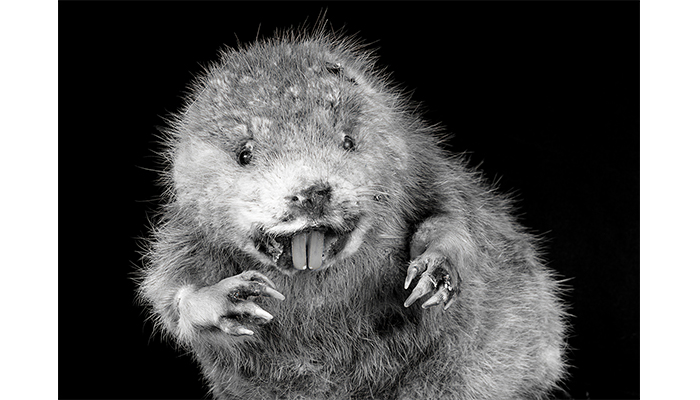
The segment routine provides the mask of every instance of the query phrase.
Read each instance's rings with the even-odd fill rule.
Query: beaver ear
[[[325,69],[332,74],[338,76],[342,76],[343,74],[343,69],[341,65],[337,63],[326,62],[325,65]]]
[[[340,63],[329,62],[327,61],[324,66],[326,71],[338,77],[340,77],[349,82],[355,85],[357,84],[354,78],[348,75],[343,67]]]

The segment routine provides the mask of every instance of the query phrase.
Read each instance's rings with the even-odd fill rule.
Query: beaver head
[[[370,229],[383,218],[379,199],[384,199],[406,161],[405,145],[388,108],[386,96],[373,81],[359,72],[369,68],[338,48],[312,49],[306,44],[267,43],[265,52],[255,48],[231,54],[205,75],[182,116],[173,127],[175,139],[171,145],[172,177],[176,205],[204,231],[206,237],[232,245],[264,264],[276,266],[289,273],[326,268],[356,252]]]

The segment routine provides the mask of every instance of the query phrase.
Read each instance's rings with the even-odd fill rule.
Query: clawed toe
[[[407,271],[407,276],[403,288],[408,289],[411,283],[416,276],[421,272],[421,276],[416,285],[404,304],[405,307],[409,307],[418,299],[433,292],[433,295],[424,302],[421,307],[426,308],[442,304],[444,311],[448,309],[454,301],[454,296],[457,291],[452,277],[448,271],[451,267],[445,256],[438,255],[424,254],[411,262]]]
[[[224,313],[219,319],[218,326],[223,332],[235,336],[253,335],[254,331],[249,328],[253,325],[264,325],[273,320],[273,315],[268,312],[252,301],[247,299],[254,297],[268,297],[283,301],[286,297],[280,293],[268,278],[256,271],[247,271],[239,275],[222,280],[218,285],[225,292],[228,299],[228,304]]]

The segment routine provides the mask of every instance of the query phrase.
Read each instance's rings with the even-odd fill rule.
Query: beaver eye
[[[250,148],[245,148],[240,151],[240,152],[238,156],[238,161],[241,166],[243,166],[247,165],[251,162],[252,158],[252,152]]]
[[[344,136],[343,146],[342,146],[344,150],[350,151],[354,149],[355,145],[355,144],[352,138],[351,137],[346,135],[347,136]]]

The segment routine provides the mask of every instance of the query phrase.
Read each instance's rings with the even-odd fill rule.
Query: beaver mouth
[[[289,235],[273,235],[259,230],[254,238],[255,247],[261,253],[267,256],[274,264],[283,269],[310,270],[316,270],[326,265],[341,252],[345,247],[352,231],[342,230],[319,226],[299,231]]]

